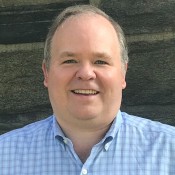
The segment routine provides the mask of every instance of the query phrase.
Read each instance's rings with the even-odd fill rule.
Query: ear
[[[122,81],[122,89],[125,89],[126,87],[126,82],[125,77]]]
[[[125,67],[123,68],[125,68],[123,76],[122,85],[122,89],[125,89],[126,87],[126,73],[128,68],[128,64],[125,64]]]
[[[44,77],[44,86],[47,87],[48,87],[48,70],[47,70],[45,62],[43,61],[42,65],[42,69]]]

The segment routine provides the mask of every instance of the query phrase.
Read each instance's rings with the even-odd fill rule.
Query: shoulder
[[[152,121],[152,120],[137,116],[127,114],[127,113],[122,112],[123,124],[124,124],[129,127],[137,129],[137,131],[144,132],[142,133],[149,134],[160,134],[166,136],[166,137],[175,138],[175,127],[165,124],[156,121]]]
[[[122,113],[123,122],[121,128],[121,132],[122,138],[124,137],[122,144],[123,145],[127,143],[129,145],[129,149],[131,153],[136,158],[138,165],[144,170],[146,166],[150,171],[157,170],[153,172],[161,172],[167,174],[168,172],[173,174],[173,172],[175,172],[174,166],[175,168],[175,127],[169,125],[154,121],[144,118],[127,114],[128,113]],[[161,168],[164,167],[163,169]]]
[[[21,141],[25,138],[25,141],[28,138],[33,138],[38,136],[42,134],[43,135],[49,131],[50,130],[52,130],[53,121],[53,117],[51,116],[47,118],[37,122],[32,123],[23,127],[23,128],[16,129],[1,135],[0,136],[0,143],[3,142],[8,141],[6,142],[18,140],[18,141],[22,140]]]

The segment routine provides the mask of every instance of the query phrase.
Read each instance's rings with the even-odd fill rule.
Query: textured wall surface
[[[124,0],[120,1],[112,0],[102,0],[99,4],[99,6],[114,18],[122,25],[128,40],[130,61],[127,76],[127,89],[124,91],[122,109],[132,114],[139,115],[173,125],[175,126],[175,10],[175,0],[154,0],[150,1],[140,0]]]
[[[15,1],[11,0],[7,1],[0,1],[0,76],[0,133],[3,133],[13,129],[21,127],[27,124],[47,117],[52,112],[48,98],[47,89],[44,88],[43,83],[43,77],[41,67],[43,56],[44,41],[50,24],[53,19],[60,11],[69,6],[76,4],[86,4],[90,2],[86,0],[36,0],[19,0]]]
[[[0,92],[0,134],[22,126],[45,117],[52,113],[48,98],[47,91],[43,85],[43,77],[41,69],[41,65],[43,57],[43,43],[51,21],[56,14],[66,7],[75,4],[86,4],[91,3],[98,6],[118,21],[122,26],[126,34],[129,48],[129,55],[130,59],[127,76],[127,87],[124,91],[123,97],[122,110],[126,111],[132,114],[138,115],[165,123],[175,126],[175,10],[175,0],[154,0],[150,1],[136,0],[94,0],[89,1],[83,0],[76,1],[70,0],[60,1],[56,0],[20,1],[6,1],[0,0]]]

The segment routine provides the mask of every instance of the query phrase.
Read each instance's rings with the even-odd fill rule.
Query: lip
[[[92,89],[75,89],[70,91],[72,92],[72,93],[76,95],[82,95],[89,96],[93,96],[99,94],[99,91]]]

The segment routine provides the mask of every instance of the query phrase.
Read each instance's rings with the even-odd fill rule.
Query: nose
[[[94,67],[92,65],[88,64],[83,64],[85,65],[80,65],[76,73],[76,78],[86,81],[88,80],[92,80],[96,78],[96,74],[94,70]]]

